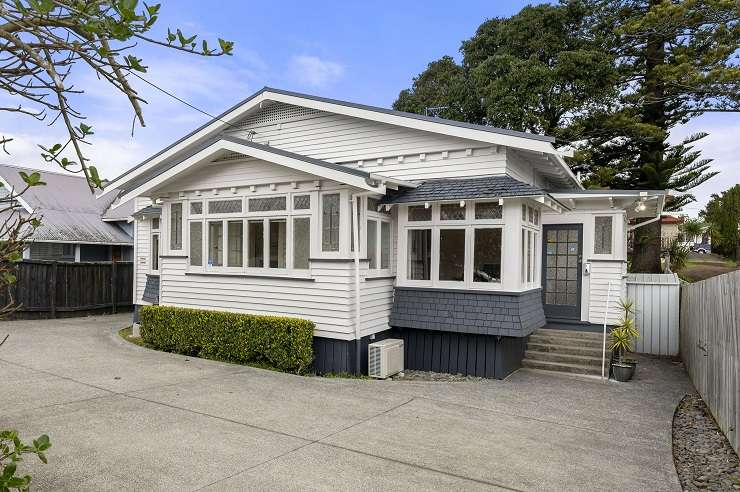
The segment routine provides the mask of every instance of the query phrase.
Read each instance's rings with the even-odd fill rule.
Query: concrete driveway
[[[308,378],[152,351],[131,345],[117,337],[116,330],[129,323],[128,314],[74,320],[0,322],[0,334],[12,334],[0,351],[0,428],[16,428],[28,439],[47,432],[53,444],[47,466],[30,459],[21,468],[34,476],[34,490],[455,490],[589,490],[650,491],[679,490],[671,454],[671,418],[679,399],[692,388],[680,366],[668,361],[643,358],[635,381],[624,384],[521,371],[502,381],[444,383]]]

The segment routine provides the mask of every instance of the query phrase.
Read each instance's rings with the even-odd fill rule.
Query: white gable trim
[[[368,191],[381,194],[385,194],[385,185],[381,183],[373,186],[368,183],[366,177],[346,172],[340,169],[333,169],[304,160],[237,142],[232,139],[219,139],[166,171],[134,189],[127,192],[120,197],[121,203],[142,195],[162,185],[191,167],[210,160],[216,154],[222,151],[231,151],[310,174],[322,178],[338,182]]]
[[[265,88],[208,123],[112,181],[108,186],[103,195],[111,189],[122,187],[156,167],[158,164],[190,146],[215,135],[228,125],[240,119],[251,110],[262,107],[263,102],[269,101],[295,105],[367,120],[434,133],[537,152],[554,157],[554,164],[561,167],[564,172],[577,186],[581,186],[569,167],[563,160],[560,153],[547,141],[463,126],[459,126],[407,116],[393,112],[387,112],[325,99],[309,97]]]

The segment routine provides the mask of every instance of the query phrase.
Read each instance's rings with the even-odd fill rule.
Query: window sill
[[[397,275],[386,274],[388,275],[374,275],[365,277],[365,281],[382,280],[395,279]]]
[[[161,259],[164,258],[166,259],[181,258],[186,258],[190,257],[188,255],[176,254],[171,254],[169,255],[159,255],[160,260]]]
[[[315,279],[309,276],[295,275],[278,275],[254,273],[231,272],[225,271],[221,272],[217,271],[189,271],[184,274],[190,276],[223,276],[228,277],[251,278],[281,279],[284,280],[294,280],[315,282]]]

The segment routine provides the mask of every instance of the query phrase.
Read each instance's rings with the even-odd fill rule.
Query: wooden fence
[[[660,274],[630,273],[627,277],[627,298],[634,301],[635,311],[635,325],[640,334],[635,343],[635,351],[639,353],[645,353],[666,356],[679,356],[679,302],[680,280],[676,274]]]
[[[740,451],[740,271],[735,271],[699,282],[682,286],[681,293],[681,355],[692,382],[708,406],[719,425],[736,451]]]
[[[63,316],[67,313],[102,310],[108,310],[114,313],[121,308],[129,308],[133,303],[133,262],[83,262],[79,263],[31,260],[25,260],[17,264],[16,273],[17,281],[8,289],[0,293],[0,303],[6,304],[11,296],[14,303],[19,306],[13,317]]]

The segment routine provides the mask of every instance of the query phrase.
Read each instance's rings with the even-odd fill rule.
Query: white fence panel
[[[679,320],[680,298],[680,280],[676,274],[661,274],[631,273],[627,276],[627,297],[635,302],[635,323],[640,335],[635,344],[635,351],[639,353],[645,353],[666,356],[677,356],[679,352]]]

